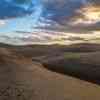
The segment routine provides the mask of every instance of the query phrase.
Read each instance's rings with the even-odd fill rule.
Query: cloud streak
[[[0,20],[0,27],[1,27],[5,26],[6,22],[4,20]]]

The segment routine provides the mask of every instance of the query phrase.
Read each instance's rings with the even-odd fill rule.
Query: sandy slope
[[[80,80],[59,74],[56,73],[48,70],[44,68],[41,64],[36,62],[32,62],[32,57],[35,56],[35,57],[41,55],[41,56],[46,55],[51,52],[50,49],[51,48],[51,50],[55,50],[55,47],[52,48],[50,47],[36,46],[18,47],[12,47],[5,45],[1,44],[0,51],[0,100],[99,100],[100,96],[100,86]],[[57,49],[57,52],[62,50]]]

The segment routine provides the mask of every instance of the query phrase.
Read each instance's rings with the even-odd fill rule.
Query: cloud
[[[72,30],[78,30],[80,33],[80,31],[83,32],[92,32],[98,30],[96,31],[100,30],[99,28],[100,26],[100,7],[92,5],[87,5],[89,6],[84,6],[84,7],[78,10],[78,14],[77,14],[71,18],[70,19],[69,23],[68,21],[70,28],[72,27]]]
[[[95,5],[100,5],[100,1],[98,0],[89,0],[89,2],[93,3]]]
[[[28,14],[32,14],[36,9],[36,7],[38,8],[39,6],[38,5],[44,6],[40,9],[42,9],[42,13],[41,16],[47,18],[51,19],[52,20],[59,21],[59,19],[61,19],[60,21],[64,18],[62,17],[66,18],[65,17],[67,18],[73,15],[74,14],[76,9],[80,9],[80,7],[85,3],[82,1],[87,1],[85,0],[28,0],[30,1],[26,0],[0,0],[0,19],[4,19],[16,17],[23,16]]]
[[[53,8],[48,7],[51,6],[48,4],[49,6],[47,6],[47,13],[51,13],[51,16],[47,17],[48,18],[52,20],[57,23],[58,23],[56,27],[56,23],[55,25],[54,23],[52,28],[52,24],[51,22],[51,27],[44,27],[47,29],[61,30],[62,32],[62,30],[67,32],[80,33],[87,33],[91,32],[98,31],[100,30],[99,27],[100,29],[100,6],[96,6],[100,4],[99,1],[95,0],[86,0],[84,1],[85,3],[82,2],[82,0],[80,0],[80,3],[79,0],[70,0],[70,1],[68,0],[67,3],[63,4],[63,7],[59,7],[61,5],[56,5],[58,7],[53,6],[51,7]],[[51,5],[55,5],[55,4],[51,4]],[[67,7],[64,7],[65,6]]]
[[[4,26],[6,23],[4,20],[0,20],[0,27]]]
[[[31,15],[34,16],[34,10],[36,10],[36,6],[38,8],[39,6],[37,5],[42,5],[41,9],[40,7],[41,13],[38,13],[40,14],[35,13],[35,18],[39,21],[41,25],[39,26],[40,28],[61,30],[66,31],[74,31],[78,32],[85,31],[92,31],[98,29],[99,29],[100,15],[100,7],[98,6],[96,6],[100,4],[100,1],[98,0],[32,0],[32,4],[33,3],[31,6],[31,0],[29,0],[29,4],[28,2],[27,4],[28,0],[25,0],[26,3],[24,3],[24,0],[22,0],[20,3],[20,0],[17,1],[17,5],[15,1],[13,0],[1,0],[0,3],[0,19],[6,19],[19,17],[27,15]],[[45,19],[41,22],[41,18]],[[25,9],[29,7],[31,8],[29,9]],[[38,9],[37,12],[39,12]],[[49,21],[49,22],[46,21],[50,20]],[[22,5],[25,4],[24,6]],[[42,27],[40,26],[42,25]]]
[[[25,15],[33,13],[32,12],[29,8],[28,10],[26,9],[24,8],[26,7],[13,3],[13,1],[11,0],[0,0],[0,19],[7,19],[17,17],[24,16]],[[28,6],[29,6],[29,5],[28,4]]]

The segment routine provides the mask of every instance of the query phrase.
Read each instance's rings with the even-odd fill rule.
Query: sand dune
[[[59,70],[58,72],[54,72],[45,68],[42,63],[38,62],[38,58],[39,59],[43,61],[47,61],[48,59],[51,59],[54,55],[54,59],[57,56],[64,54],[64,52],[73,50],[73,46],[70,46],[68,49],[68,46],[45,46],[41,45],[27,46],[13,46],[1,44],[0,47],[0,100],[95,100],[99,100],[100,94],[100,86],[95,84],[91,83],[81,80],[65,75],[59,73]],[[89,47],[95,52],[93,45]],[[32,61],[33,57],[36,61]],[[98,49],[100,46],[98,45],[97,45]],[[77,49],[80,46],[76,46]],[[47,58],[48,58],[47,60],[44,59]],[[96,50],[99,51],[99,50],[100,49]],[[76,53],[76,48],[75,51]],[[93,50],[92,48],[93,46]]]

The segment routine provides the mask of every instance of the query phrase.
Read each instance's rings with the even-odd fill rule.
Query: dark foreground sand
[[[59,73],[59,71],[54,72],[50,70],[46,69],[46,68],[41,61],[45,62],[46,61],[50,61],[52,60],[47,60],[53,58],[51,57],[55,58],[60,54],[61,54],[67,51],[67,52],[72,50],[74,52],[79,52],[76,50],[80,50],[80,52],[99,52],[100,48],[100,47],[98,44],[95,50],[93,45],[91,45],[87,50],[88,45],[84,50],[79,49],[80,47],[79,45],[74,47],[74,46],[67,47],[61,46],[17,46],[19,47],[14,46],[10,46],[2,44],[0,46],[0,100],[99,100],[100,96],[100,86],[92,83],[89,83],[85,81],[70,77],[71,76],[64,75]],[[45,57],[47,58],[49,58],[46,60],[44,59]],[[85,44],[81,46],[85,46],[87,44]],[[33,62],[32,60],[33,58]]]

